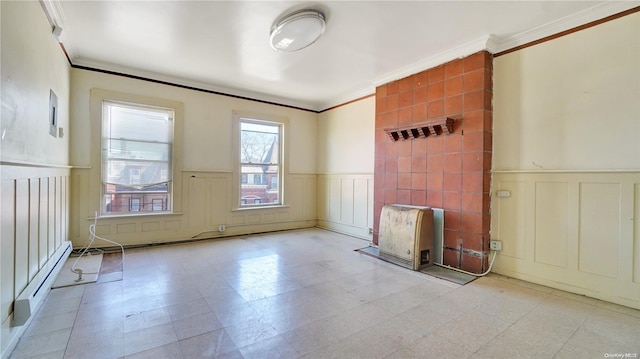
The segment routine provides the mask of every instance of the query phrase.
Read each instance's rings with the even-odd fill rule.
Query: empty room
[[[1,0],[0,5],[1,76],[0,159],[0,358],[387,358],[638,358],[640,354],[640,1],[141,1]]]

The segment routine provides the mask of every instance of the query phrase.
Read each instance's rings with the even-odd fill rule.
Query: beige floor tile
[[[155,348],[168,344],[178,342],[175,331],[171,323],[161,325],[143,329],[128,333],[124,336],[124,347],[125,355],[129,355]]]
[[[278,334],[271,324],[247,322],[245,323],[239,324],[227,327],[225,329],[237,348],[242,348],[275,336]]]
[[[182,351],[179,342],[174,342],[169,344],[168,344],[144,351],[129,355],[124,358],[128,359],[174,359],[183,357]]]
[[[37,316],[35,318],[31,323],[23,335],[25,337],[49,333],[59,330],[64,329],[70,329],[73,327],[76,317],[74,313],[64,313],[62,314],[54,315],[45,317]]]
[[[338,343],[339,339],[334,336],[331,331],[327,329],[326,321],[329,319],[319,321],[285,332],[280,335],[285,341],[299,353],[303,355],[313,352],[330,345]]]
[[[472,354],[464,348],[438,336],[433,334],[430,334],[419,339],[405,348],[417,358],[467,358]]]
[[[222,324],[212,312],[206,312],[208,313],[199,314],[195,316],[181,319],[172,322],[178,340],[181,340],[223,328]]]
[[[640,351],[637,346],[640,335],[640,311],[493,274],[462,286],[386,263],[354,251],[367,245],[365,241],[318,229],[312,229],[128,250],[122,280],[53,290],[19,342],[11,358],[123,358],[180,358],[210,357],[223,358],[377,358],[528,358],[603,357],[605,353]]]
[[[294,359],[300,356],[298,352],[292,347],[281,337],[276,335],[276,336],[259,341],[247,346],[240,348],[240,352],[245,359],[261,359],[265,358],[274,359]]]
[[[53,357],[58,352],[66,348],[71,332],[71,328],[66,328],[55,331],[21,338],[16,347],[12,355],[12,358],[26,358],[38,356],[46,357],[50,352]]]
[[[232,352],[238,349],[231,338],[224,329],[219,329],[219,330],[203,334],[179,341],[184,358],[216,358],[224,354]]]
[[[125,314],[124,325],[124,332],[127,333],[152,327],[172,322],[168,311],[165,307],[142,312],[128,313]]]

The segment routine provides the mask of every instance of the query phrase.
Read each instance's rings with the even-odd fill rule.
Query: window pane
[[[279,141],[279,125],[256,124],[256,123],[241,122],[240,161],[243,163],[279,163],[279,155],[278,151]]]
[[[170,210],[170,183],[172,179],[171,163],[173,132],[173,111],[169,110],[124,104],[104,102],[103,106],[102,150],[103,213],[149,212],[153,211]]]
[[[105,146],[106,155],[108,159],[134,159],[156,161],[167,161],[171,154],[171,145],[167,143],[151,142],[145,142],[130,140],[107,138],[104,144]]]
[[[278,182],[277,178],[279,177],[278,166],[244,165],[242,167],[241,177],[247,176],[249,179],[248,183],[241,183],[241,204],[249,206],[259,204],[268,204],[279,203],[279,188],[276,186],[269,186],[268,184],[274,183],[274,177],[276,183]]]
[[[111,103],[107,103],[107,113],[105,117],[108,119],[108,132],[102,135],[111,138],[125,138],[133,140],[154,141],[167,143],[172,141],[172,130],[173,126],[172,119],[172,115],[170,111],[159,109],[134,108],[121,104]]]
[[[134,185],[147,186],[164,182],[168,182],[169,163],[165,162],[152,162],[130,161],[123,161],[107,161],[103,170],[106,174],[106,178],[102,180],[106,183],[128,186]],[[132,181],[136,178],[137,182]]]

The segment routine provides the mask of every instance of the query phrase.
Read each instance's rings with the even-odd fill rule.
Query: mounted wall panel
[[[613,183],[580,183],[579,189],[580,193],[579,212],[579,271],[615,278],[619,276],[617,263],[619,263],[620,217],[620,185]]]
[[[492,208],[493,214],[491,238],[502,241],[503,251],[499,252],[493,267],[494,272],[640,309],[640,285],[638,269],[640,265],[640,256],[638,248],[638,219],[640,215],[640,172],[527,172],[517,173],[493,173],[494,193],[509,187],[511,191],[511,198],[497,198],[493,196]],[[529,192],[523,210],[504,205],[520,196],[516,186],[507,184],[522,183]],[[514,231],[505,231],[503,224],[508,223],[507,229],[517,225],[525,228],[524,238],[510,235]],[[507,249],[515,245],[526,248],[522,257],[516,257]]]
[[[318,226],[365,239],[372,239],[368,229],[373,228],[373,175],[358,175],[334,174],[332,175],[319,175],[317,183],[318,209]]]
[[[498,237],[504,242],[500,255],[508,256],[521,259],[525,257],[526,237],[525,229],[526,227],[526,218],[527,203],[525,182],[500,181],[496,183],[495,187],[497,190],[508,191],[512,194],[507,198],[496,198],[498,215],[497,228]],[[509,214],[508,219],[504,215]]]
[[[634,183],[634,189],[633,220],[634,225],[633,232],[633,240],[634,256],[633,265],[634,263],[633,281],[636,283],[640,283],[640,183]]]
[[[568,186],[566,182],[536,182],[535,199],[536,222],[535,229],[535,261],[539,263],[557,266],[565,268],[567,266],[568,232],[567,224],[568,216]]]

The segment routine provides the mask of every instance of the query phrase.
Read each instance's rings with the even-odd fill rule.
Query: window
[[[257,185],[261,185],[262,183],[262,176],[259,174],[254,174],[253,177],[254,181],[252,182]]]
[[[174,111],[170,109],[110,101],[103,101],[102,106],[102,214],[120,214],[170,210],[172,182],[173,133]]]
[[[129,203],[129,211],[134,212],[140,211],[140,199],[138,198],[131,198]]]
[[[239,139],[238,143],[239,163],[239,194],[238,201],[241,208],[247,208],[265,206],[282,205],[282,189],[277,185],[282,183],[280,179],[283,171],[282,144],[283,123],[259,120],[260,119],[238,117],[239,123]],[[271,183],[276,186],[267,186]]]
[[[160,211],[164,210],[164,200],[162,199],[152,199],[152,210],[155,211]]]

